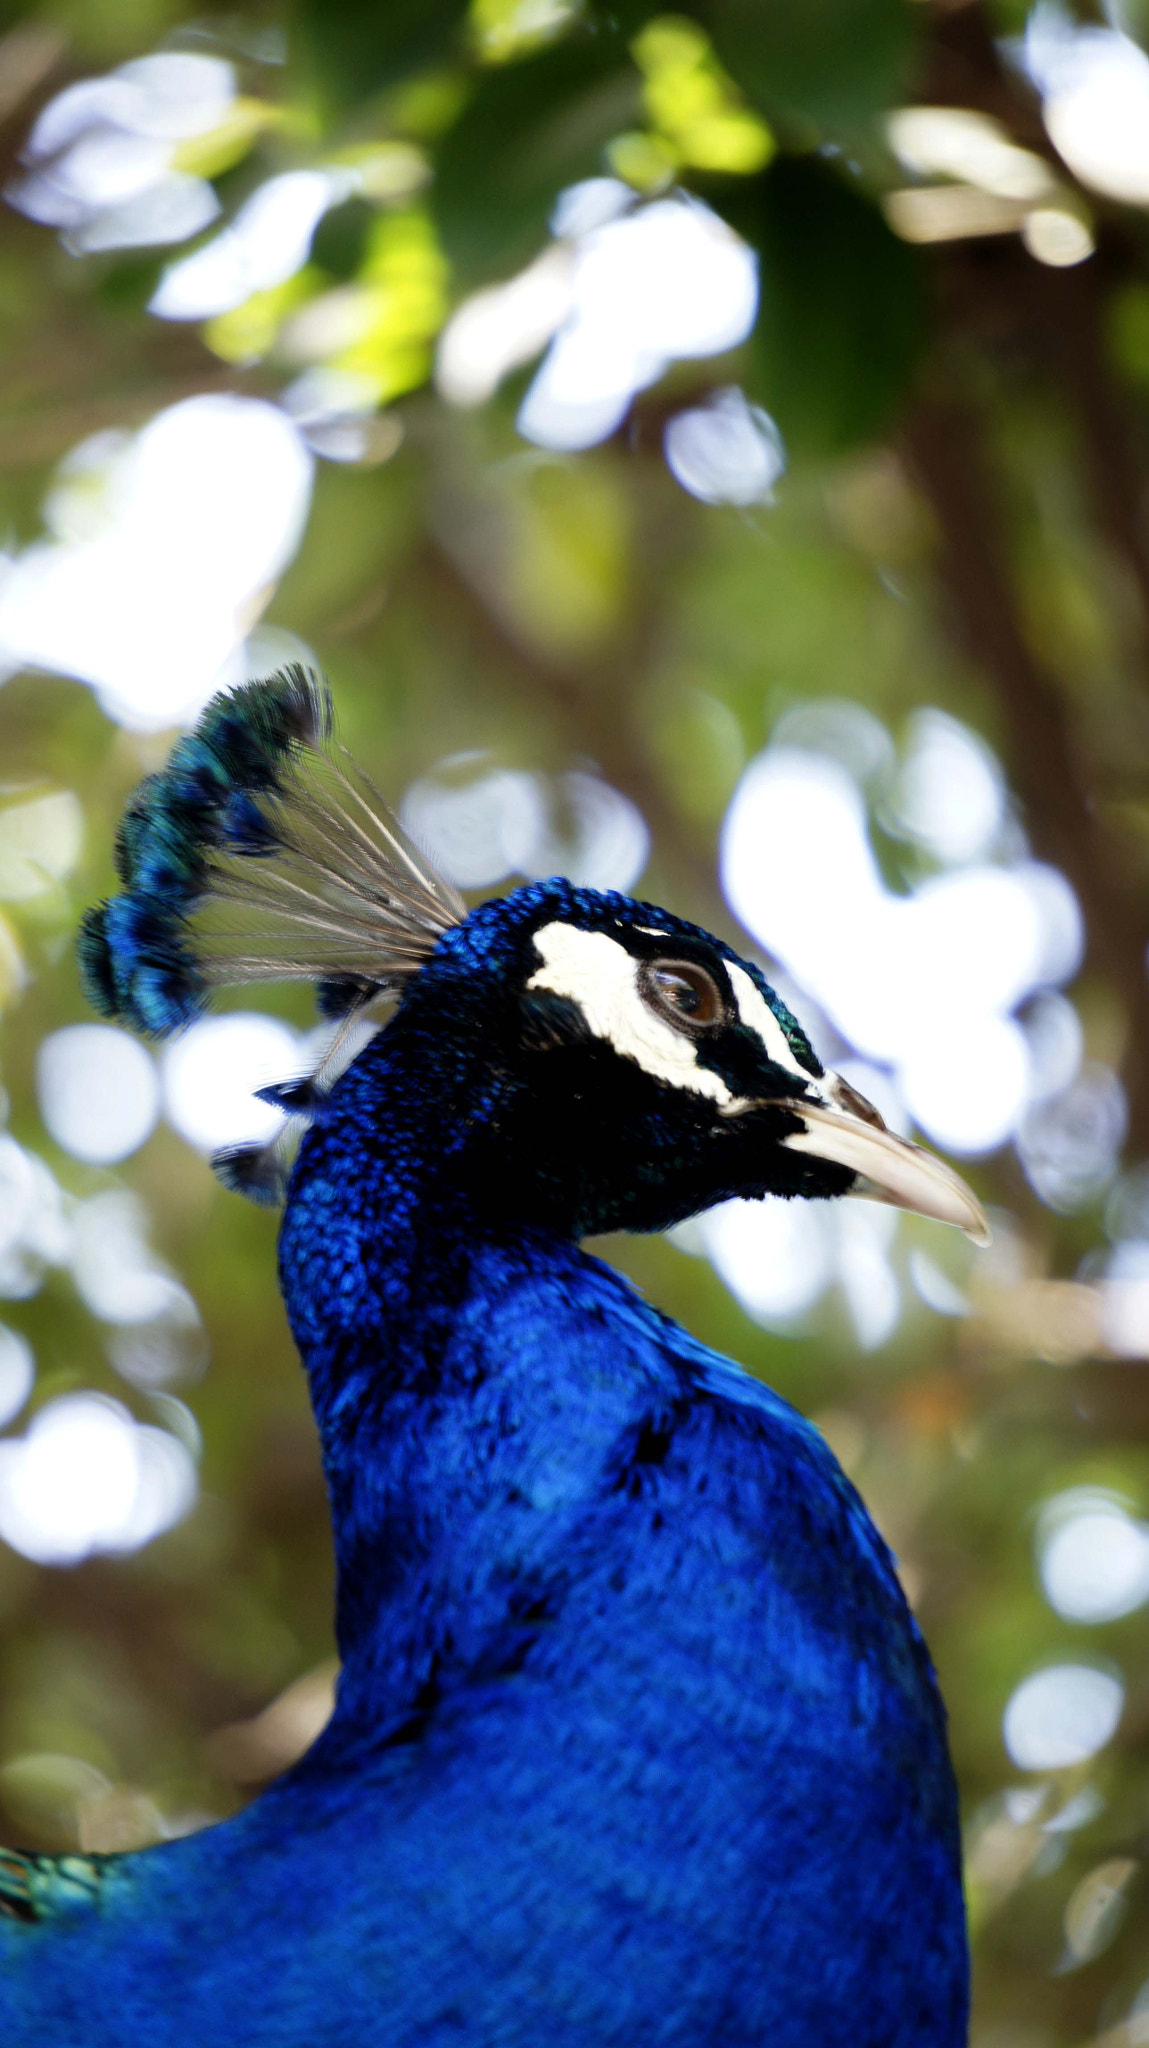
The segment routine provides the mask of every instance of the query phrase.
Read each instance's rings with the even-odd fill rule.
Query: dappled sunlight
[[[284,413],[263,401],[222,394],[193,397],[159,415],[138,435],[84,444],[70,457],[47,504],[53,534],[24,550],[0,572],[0,657],[10,665],[56,670],[92,684],[109,715],[137,730],[162,728],[190,716],[225,682],[246,672],[242,645],[303,535],[311,489],[312,460]]]
[[[1131,37],[1116,27],[1080,26],[1058,0],[1040,0],[1029,17],[1022,53],[1026,69],[1042,95],[1044,121],[1051,141],[1072,172],[1087,185],[1119,201],[1149,206],[1149,57]]]
[[[1149,1600],[1149,1526],[1137,1520],[1120,1498],[1099,1488],[1076,1488],[1053,1497],[1041,1510],[1037,1539],[1039,1571],[1043,1590],[1052,1608],[1067,1621],[1100,1624],[1131,1613]]]
[[[919,844],[942,863],[961,863],[978,859],[991,852],[1005,820],[1008,793],[1001,768],[991,749],[968,727],[943,712],[929,709],[916,713],[910,727],[907,748],[883,812],[883,823]]]
[[[1018,144],[1002,122],[981,109],[915,104],[892,113],[887,122],[887,139],[899,162],[921,182],[888,192],[883,203],[890,224],[906,241],[925,245],[1016,234],[1034,260],[1053,268],[1071,268],[1093,255],[1096,243],[1088,206],[1059,176],[1047,157]],[[1046,117],[1048,127],[1052,110],[1047,102]],[[1069,157],[1070,168],[1082,174]]]
[[[47,894],[73,872],[80,858],[83,841],[83,809],[73,791],[57,791],[51,794],[8,802],[0,811],[0,900],[23,904]]]
[[[7,1426],[16,1418],[30,1395],[35,1383],[35,1362],[31,1347],[20,1333],[6,1326],[0,1326],[0,1426]]]
[[[0,1537],[35,1562],[68,1566],[94,1551],[130,1551],[142,1546],[191,1511],[198,1489],[195,1465],[185,1446],[167,1431],[134,1422],[122,1405],[92,1393],[63,1396],[39,1412],[24,1438],[0,1444]]]
[[[1067,1211],[1083,1208],[1109,1185],[1116,1171],[1127,1125],[1125,1098],[1118,1078],[1107,1068],[1090,1063],[1064,1087],[1044,1095],[1027,1110],[1019,1130],[1018,1153],[1036,1193],[1052,1208]]]
[[[234,309],[254,294],[286,282],[305,264],[316,227],[326,211],[351,196],[359,184],[351,169],[288,172],[261,185],[226,228],[196,252],[168,268],[150,302],[149,310],[161,318],[171,320],[203,320]]]
[[[92,1196],[75,1207],[71,1219],[70,1266],[77,1289],[94,1316],[114,1325],[144,1324],[159,1319],[194,1323],[198,1318],[193,1300],[148,1241],[148,1212],[141,1200],[125,1189],[110,1189]]]
[[[858,1203],[842,1204],[733,1200],[708,1211],[699,1221],[697,1242],[748,1314],[766,1327],[782,1331],[796,1329],[836,1282],[857,1342],[864,1353],[885,1344],[897,1330],[902,1308],[902,1288],[890,1255],[898,1224],[894,1210]]]
[[[631,891],[644,869],[649,851],[649,832],[637,806],[598,777],[576,769],[552,780],[526,772],[487,768],[480,754],[444,761],[433,775],[421,778],[406,791],[399,809],[402,823],[447,879],[464,889],[487,889],[514,876],[539,880],[560,872],[581,886]]]
[[[308,1057],[297,1034],[278,1021],[251,1011],[203,1020],[175,1039],[162,1056],[163,1105],[167,1118],[188,1141],[206,1152],[229,1145],[269,1142],[284,1125],[283,1112],[256,1099],[256,1089],[294,1078],[306,1071]]]
[[[18,1299],[36,1292],[48,1267],[65,1262],[70,1255],[72,1241],[69,1207],[62,1189],[45,1162],[5,1132],[0,1132],[0,1296]]]
[[[660,200],[581,234],[576,242],[571,289],[572,307],[520,408],[517,425],[526,438],[549,449],[587,448],[616,430],[635,394],[659,378],[671,360],[718,355],[744,340],[753,323],[757,297],[757,268],[751,250],[708,208],[684,197]]]
[[[1119,1242],[1105,1264],[1105,1275],[1101,1289],[1102,1328],[1107,1345],[1118,1356],[1149,1360],[1149,1241],[1142,1238]]]
[[[756,1203],[736,1199],[708,1211],[700,1221],[701,1240],[717,1271],[752,1316],[774,1327],[791,1325],[814,1305],[830,1281],[833,1271],[828,1229],[823,1213],[811,1205],[778,1202]]]
[[[1003,1722],[1003,1738],[1010,1757],[1019,1768],[1034,1771],[1063,1769],[1086,1762],[1104,1748],[1116,1733],[1124,1705],[1124,1687],[1119,1675],[1085,1664],[1067,1663],[1044,1667],[1019,1684],[1006,1706]]]
[[[815,1000],[858,1053],[896,1068],[907,1106],[925,1132],[954,1151],[972,1154],[993,1150],[1015,1131],[1031,1093],[1027,1039],[1012,1012],[1039,989],[1071,978],[1080,960],[1082,924],[1072,893],[1059,875],[1028,860],[993,866],[983,860],[1004,814],[999,770],[984,747],[949,721],[925,713],[894,786],[887,813],[898,830],[950,865],[905,895],[892,894],[881,877],[869,842],[865,800],[850,771],[829,754],[777,743],[750,765],[736,793],[723,834],[723,877],[729,900],[745,926]],[[784,865],[790,880],[783,891],[773,881]]]
[[[180,145],[221,127],[234,104],[237,88],[234,66],[216,57],[171,51],[131,60],[104,77],[74,83],[52,100],[39,116],[24,149],[25,170],[7,187],[6,199],[30,218],[61,228],[64,245],[73,254],[184,241],[213,222],[221,208],[211,182],[179,166]]]
[[[78,1159],[104,1165],[127,1157],[142,1145],[153,1130],[159,1111],[159,1084],[153,1059],[140,1043],[116,1027],[98,1024],[82,1024],[63,1028],[42,1041],[37,1059],[37,1082],[41,1113],[46,1129],[58,1145]]]
[[[474,407],[490,399],[508,373],[535,359],[573,309],[575,255],[565,240],[558,240],[516,277],[501,285],[488,287],[466,299],[450,318],[440,338],[436,366],[437,387],[449,404]],[[625,188],[615,187],[626,202]]]
[[[663,449],[670,472],[688,493],[707,504],[743,506],[772,503],[776,484],[785,472],[785,453],[778,429],[765,410],[748,404],[743,393],[735,387],[714,392],[708,404],[678,413],[666,426]]]

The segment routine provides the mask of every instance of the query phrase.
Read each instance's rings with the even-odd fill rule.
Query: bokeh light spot
[[[739,388],[729,387],[713,393],[707,404],[678,413],[667,425],[664,436],[664,452],[668,467],[683,489],[706,504],[743,507],[772,501],[774,487],[785,470],[785,451],[777,425],[761,407],[751,405]]]
[[[485,770],[481,753],[447,758],[434,773],[410,785],[401,802],[400,817],[405,829],[450,882],[461,888],[488,888],[512,873],[527,873],[532,849],[545,826],[545,805],[540,779],[525,771]]]
[[[643,870],[649,853],[649,832],[640,811],[628,798],[595,775],[577,769],[549,780],[526,771],[487,768],[481,752],[449,757],[431,774],[408,787],[399,810],[403,826],[446,878],[461,888],[487,888],[513,874],[539,879],[561,873],[579,886],[629,891]]]
[[[1037,1671],[1019,1685],[1008,1702],[1003,1719],[1003,1739],[1011,1759],[1020,1768],[1030,1770],[1056,1770],[1082,1763],[1104,1748],[1116,1732],[1124,1704],[1124,1687],[1117,1675],[1080,1663],[1062,1663]]]
[[[1134,204],[1149,205],[1149,57],[1132,38],[1116,28],[1079,25],[1058,0],[1039,0],[1029,18],[1024,41],[1024,59],[1028,72],[1042,94],[1045,127],[1055,148],[1078,180],[1113,198]]]
[[[1018,1136],[1018,1152],[1029,1181],[1046,1206],[1069,1214],[1088,1205],[1104,1190],[1116,1171],[1127,1123],[1124,1092],[1115,1073],[1096,1063],[1088,1063],[1069,1086],[1036,1102],[1025,1113]]]
[[[148,1139],[159,1113],[159,1082],[154,1060],[137,1039],[112,1026],[92,1023],[67,1026],[43,1039],[37,1054],[37,1089],[44,1124],[57,1144],[77,1158],[93,1163],[110,1163],[127,1157]]]
[[[1105,1949],[1114,1938],[1125,1916],[1128,1887],[1141,1866],[1137,1859],[1124,1856],[1108,1859],[1088,1873],[1075,1888],[1066,1906],[1064,1919],[1067,1959],[1075,1967],[1091,1961]],[[1135,2036],[1123,2029],[1125,2039],[1122,2048],[1135,2048]]]
[[[92,1313],[108,1323],[130,1325],[161,1319],[197,1322],[197,1312],[189,1294],[147,1242],[147,1212],[142,1202],[126,1189],[110,1189],[78,1205],[72,1220],[71,1272],[79,1293]]]
[[[1129,1238],[1118,1244],[1107,1262],[1101,1289],[1101,1319],[1103,1335],[1108,1349],[1119,1357],[1149,1358],[1149,1237]]]
[[[78,81],[57,94],[40,113],[23,151],[24,171],[5,190],[8,202],[32,219],[61,228],[64,245],[74,256],[105,249],[177,242],[199,231],[219,214],[219,202],[209,181],[178,166],[179,147],[223,124],[236,98],[236,75],[232,64],[220,58],[191,52],[163,51],[127,62],[104,77]]]
[[[722,876],[728,900],[744,925],[859,1053],[896,1070],[902,1095],[916,1120],[935,1141],[966,1155],[993,1150],[1014,1132],[1032,1095],[1029,1046],[1012,1010],[1038,989],[1074,970],[1081,949],[1080,916],[1071,890],[1058,873],[1028,860],[1006,867],[968,859],[993,836],[1002,815],[1001,774],[960,726],[933,713],[918,729],[909,757],[922,771],[903,781],[893,802],[906,826],[933,832],[935,850],[966,861],[898,896],[886,884],[873,854],[863,793],[839,744],[822,749],[816,723],[808,728],[814,745],[775,742],[749,766],[732,800],[723,829]],[[949,762],[957,768],[959,793],[950,814],[929,793]]]
[[[0,1427],[6,1426],[13,1420],[28,1398],[35,1381],[35,1363],[32,1349],[22,1334],[4,1325],[0,1325]]]
[[[279,408],[261,400],[223,393],[199,395],[163,411],[130,441],[100,439],[94,462],[102,489],[89,493],[88,527],[82,536],[68,530],[34,544],[15,560],[0,588],[0,660],[76,676],[96,687],[108,715],[137,729],[161,728],[193,714],[227,677],[227,671],[301,537],[309,506],[313,463],[298,431]],[[70,460],[83,468],[83,446]]]
[[[237,307],[253,294],[287,282],[306,262],[315,230],[325,211],[348,197],[358,182],[350,170],[296,170],[265,181],[249,198],[231,223],[206,245],[172,266],[165,274],[151,300],[149,310],[158,317],[171,320],[206,319]]]
[[[716,355],[739,344],[750,330],[757,305],[757,262],[751,250],[715,213],[686,196],[659,200],[591,230],[575,244],[571,308],[524,400],[518,416],[519,432],[542,447],[571,450],[588,447],[615,431],[636,393],[657,380],[672,360]]]
[[[832,1276],[829,1241],[824,1205],[798,1202],[733,1200],[714,1207],[698,1220],[705,1248],[715,1268],[748,1313],[768,1326],[786,1327],[808,1310],[825,1290]]]
[[[1005,781],[995,755],[971,729],[941,711],[929,708],[917,713],[912,723],[908,751],[898,775],[888,812],[889,821],[900,831],[916,839],[939,860],[955,863],[980,858],[989,851],[1004,815]]]
[[[194,1461],[182,1443],[165,1431],[137,1423],[120,1404],[95,1394],[81,1393],[55,1399],[36,1416],[23,1440],[0,1443],[0,1537],[37,1563],[72,1565],[93,1551],[123,1551],[136,1549],[186,1514],[195,1502],[198,1483]]]
[[[0,1132],[0,1295],[20,1299],[36,1293],[47,1265],[62,1263],[71,1255],[72,1226],[63,1192],[45,1162],[6,1133]]]
[[[1084,1623],[1104,1623],[1132,1612],[1149,1599],[1149,1527],[1135,1520],[1121,1500],[1101,1490],[1080,1488],[1055,1496],[1042,1510],[1038,1534],[1038,1560],[1042,1586],[1049,1604],[1066,1620]]]
[[[255,1089],[302,1074],[309,1064],[298,1037],[286,1024],[256,1012],[239,1012],[198,1022],[166,1048],[162,1062],[164,1109],[168,1120],[189,1142],[205,1152],[229,1145],[269,1142],[283,1125],[283,1112],[255,1098]]]
[[[59,791],[30,800],[11,804],[0,811],[0,898],[10,901],[32,901],[72,871],[80,855],[83,836],[83,811],[78,797],[71,791]]]

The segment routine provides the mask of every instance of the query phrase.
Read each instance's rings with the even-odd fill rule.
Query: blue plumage
[[[212,702],[195,732],[177,741],[164,772],[146,777],[130,801],[116,837],[114,860],[126,893],[88,912],[81,927],[79,954],[86,993],[97,1011],[128,1023],[147,1036],[161,1036],[191,1021],[206,1005],[210,984],[188,934],[187,922],[223,876],[222,862],[235,855],[268,855],[280,843],[274,819],[258,802],[284,795],[301,752],[326,742],[331,732],[330,698],[309,672],[297,667]]]
[[[310,1119],[291,1178],[280,1248],[281,1282],[321,1434],[335,1536],[341,1676],[334,1719],[308,1756],[242,1815],[195,1837],[116,1859],[0,1863],[0,2038],[53,2048],[362,2044],[376,2048],[775,2048],[960,2048],[966,2029],[966,1955],[955,1797],[936,1682],[886,1549],[820,1436],[794,1410],[661,1316],[576,1241],[605,1227],[658,1228],[730,1193],[836,1194],[885,1174],[886,1198],[906,1202],[913,1172],[922,1203],[975,1227],[941,1170],[889,1137],[867,1105],[827,1074],[759,972],[715,939],[649,906],[552,881],[485,905],[438,931],[390,1021],[340,1078],[291,1097]],[[391,978],[382,935],[377,980]]]

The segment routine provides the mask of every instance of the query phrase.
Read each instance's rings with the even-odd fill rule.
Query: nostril
[[[839,1074],[827,1075],[827,1097],[833,1105],[851,1114],[860,1120],[880,1130],[886,1130],[884,1120],[872,1103]]]

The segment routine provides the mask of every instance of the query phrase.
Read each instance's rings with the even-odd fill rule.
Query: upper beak
[[[804,1128],[781,1139],[780,1144],[839,1164],[855,1172],[858,1182],[850,1192],[957,1226],[978,1246],[988,1246],[992,1240],[989,1224],[976,1197],[959,1175],[943,1160],[889,1131],[874,1106],[839,1075],[830,1073],[821,1084],[823,1102],[797,1098],[782,1105],[802,1120]]]

